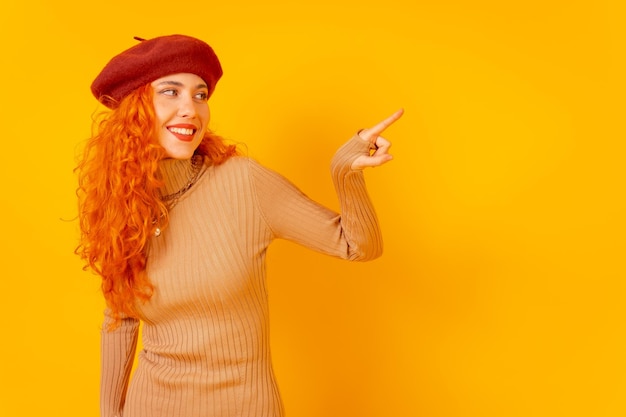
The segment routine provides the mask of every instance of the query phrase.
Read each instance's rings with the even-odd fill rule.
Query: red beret
[[[123,98],[137,88],[164,76],[177,73],[193,73],[203,79],[208,84],[210,96],[222,74],[222,69],[219,61],[212,48],[204,42],[192,37],[181,35],[169,35],[142,41],[111,59],[92,83],[91,88],[92,93],[101,103],[110,108],[115,108]]]

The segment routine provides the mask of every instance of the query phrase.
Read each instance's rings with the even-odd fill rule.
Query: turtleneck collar
[[[165,183],[164,187],[162,188],[161,195],[166,196],[177,192],[187,186],[194,176],[197,176],[197,172],[198,168],[194,167],[193,162],[193,158],[203,158],[197,154],[191,159],[182,159],[184,160],[170,158],[160,161],[158,167],[159,175],[164,179]]]

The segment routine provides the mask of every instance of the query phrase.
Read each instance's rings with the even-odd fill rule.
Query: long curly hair
[[[165,151],[156,140],[155,116],[152,88],[149,84],[139,88],[124,98],[115,109],[104,113],[94,120],[91,138],[87,141],[82,156],[75,170],[78,174],[79,221],[81,236],[76,252],[85,262],[84,269],[91,269],[101,276],[103,294],[114,319],[108,331],[116,328],[124,317],[138,317],[137,302],[144,302],[150,299],[154,289],[146,272],[146,246],[157,226],[155,220],[159,218],[159,228],[164,229],[168,223],[168,210],[160,198],[159,190],[165,183],[157,174],[159,161],[165,157]],[[235,145],[227,145],[221,137],[207,131],[195,153],[204,156],[207,163],[218,165],[239,152]]]

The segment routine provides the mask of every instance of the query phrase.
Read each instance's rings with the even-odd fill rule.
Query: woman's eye
[[[204,92],[200,92],[196,94],[196,98],[202,100],[206,101],[208,98],[208,93]]]
[[[171,96],[175,96],[177,93],[177,91],[173,89],[172,89],[161,90],[161,94]]]

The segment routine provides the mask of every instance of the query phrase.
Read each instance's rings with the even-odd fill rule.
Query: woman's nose
[[[181,97],[179,104],[178,115],[182,117],[189,117],[187,118],[195,117],[197,113],[192,97]]]

